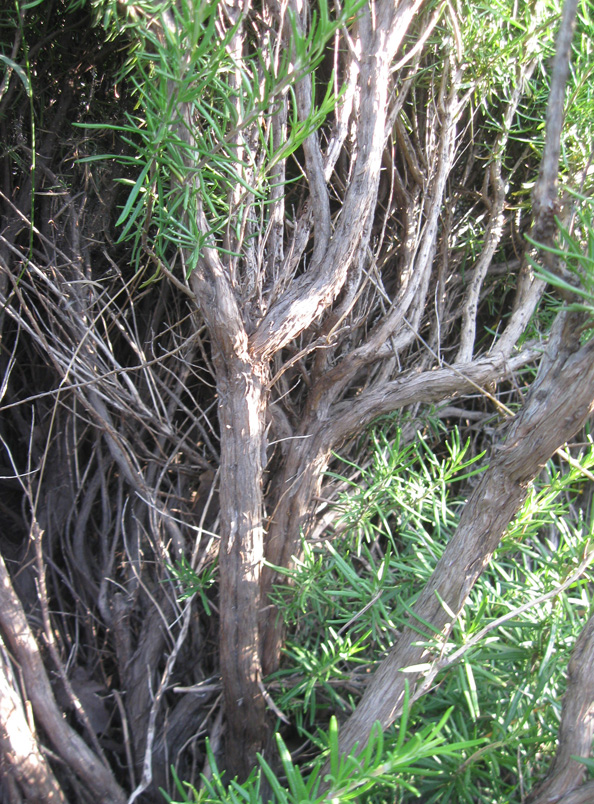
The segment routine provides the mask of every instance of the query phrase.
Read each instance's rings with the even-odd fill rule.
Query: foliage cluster
[[[135,111],[126,115],[126,124],[86,123],[86,130],[115,130],[130,147],[128,155],[103,154],[87,157],[87,161],[116,159],[135,176],[122,181],[131,188],[116,225],[121,225],[120,239],[132,241],[136,264],[139,268],[147,258],[155,265],[157,279],[160,265],[172,269],[172,254],[185,253],[185,276],[191,274],[204,247],[215,247],[236,258],[255,236],[255,227],[266,228],[270,219],[268,208],[291,183],[275,171],[275,166],[291,157],[325,121],[339,99],[332,78],[322,90],[322,96],[305,117],[298,115],[294,86],[302,80],[310,81],[312,96],[316,94],[315,70],[322,61],[329,39],[356,14],[361,1],[348,0],[336,15],[330,13],[326,0],[321,1],[305,33],[290,8],[286,12],[291,31],[291,49],[284,49],[269,31],[249,38],[240,55],[234,51],[241,14],[238,10],[227,28],[221,24],[219,3],[184,0],[179,3],[148,1],[122,5],[97,4],[96,9],[109,38],[130,31],[131,51],[119,78],[131,82]],[[280,112],[280,99],[285,96],[291,100],[282,136],[272,121]],[[202,207],[209,216],[208,232],[200,228]]]
[[[277,804],[332,801],[404,802],[510,802],[522,799],[547,767],[555,749],[567,665],[575,640],[592,610],[590,576],[587,570],[594,537],[590,477],[594,464],[594,445],[588,436],[569,466],[558,459],[549,463],[477,585],[442,654],[442,667],[431,693],[406,707],[400,721],[382,737],[375,731],[363,754],[339,763],[336,714],[353,710],[361,689],[409,617],[412,605],[431,573],[455,527],[473,476],[482,471],[480,453],[468,458],[469,442],[462,444],[457,428],[447,436],[436,419],[413,443],[401,444],[401,431],[388,422],[370,432],[363,453],[369,457],[365,468],[337,457],[332,475],[345,483],[335,535],[307,544],[291,578],[291,587],[276,589],[290,632],[284,667],[267,682],[278,711],[291,726],[291,742],[300,746],[294,761],[279,733],[276,738],[281,765],[275,770],[261,757],[259,771],[243,785],[225,783],[211,752],[212,779],[199,791],[178,781],[179,801],[230,804],[262,802],[261,783],[267,779]],[[320,791],[321,771],[330,755],[330,785]]]

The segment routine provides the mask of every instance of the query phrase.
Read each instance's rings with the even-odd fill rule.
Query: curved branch
[[[276,579],[275,566],[290,567],[294,556],[298,555],[303,524],[332,450],[349,437],[359,432],[380,415],[417,402],[433,403],[441,402],[455,395],[474,390],[509,375],[541,354],[541,349],[532,348],[506,361],[501,354],[462,365],[424,372],[418,375],[409,374],[380,388],[368,391],[353,400],[331,408],[330,418],[313,422],[311,418],[303,421],[299,432],[292,441],[278,492],[279,498],[276,506],[270,517],[266,546],[266,563],[262,575],[263,600],[267,597]],[[282,643],[282,630],[276,608],[270,604],[263,613],[261,626],[263,671],[266,675],[277,670]]]
[[[372,26],[370,10],[366,10],[359,20],[361,50],[364,55],[359,76],[360,103],[356,137],[358,148],[351,180],[334,235],[318,261],[313,261],[307,272],[296,280],[268,312],[250,339],[250,346],[255,357],[260,360],[268,359],[313,322],[334,300],[344,285],[349,267],[360,250],[377,194],[382,154],[384,146],[390,67],[392,59],[420,5],[420,0],[405,0],[395,9],[391,3],[384,3],[377,9]]]
[[[55,701],[52,689],[36,642],[27,622],[25,614],[19,599],[15,592],[3,559],[0,555],[0,624],[21,667],[27,695],[31,701],[35,716],[48,736],[55,750],[75,771],[102,804],[125,804],[126,797],[109,770],[98,759],[78,734],[68,725]]]
[[[462,329],[460,337],[460,346],[457,356],[457,361],[464,362],[472,359],[475,341],[479,299],[484,280],[501,239],[504,219],[504,210],[506,195],[506,184],[502,175],[502,163],[511,125],[524,92],[537,64],[537,60],[533,59],[527,65],[522,65],[516,86],[507,107],[503,122],[503,130],[496,140],[493,159],[489,171],[490,178],[494,188],[494,193],[482,250],[472,275],[463,307]]]
[[[555,802],[555,804],[590,804],[594,799],[594,781],[590,781]]]
[[[478,390],[483,392],[485,386],[509,376],[518,369],[538,359],[542,354],[542,345],[530,345],[516,355],[508,358],[499,352],[465,364],[444,365],[440,368],[416,374],[410,373],[377,388],[372,388],[351,400],[341,402],[333,408],[333,420],[325,423],[329,438],[334,446],[371,423],[377,417],[415,403],[433,404],[444,401],[454,396]]]
[[[27,801],[36,804],[67,804],[66,799],[44,755],[40,750],[27,721],[22,703],[8,677],[9,666],[2,641],[0,636],[0,765],[7,776],[16,780],[25,794]]]
[[[320,396],[329,392],[333,400],[364,366],[394,355],[397,349],[392,340],[412,306],[420,313],[424,308],[431,274],[446,184],[455,158],[455,140],[458,105],[457,95],[462,71],[456,70],[453,77],[441,130],[434,171],[428,182],[428,203],[424,212],[425,223],[415,239],[408,262],[401,271],[407,278],[395,303],[361,345],[351,351],[321,378],[313,394]],[[406,345],[411,340],[407,332]],[[419,217],[424,214],[419,210]]]

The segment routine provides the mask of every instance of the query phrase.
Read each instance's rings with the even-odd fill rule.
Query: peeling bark
[[[594,780],[587,783],[569,793],[556,801],[556,804],[590,804],[594,799]]]
[[[194,94],[194,44],[185,48],[186,3],[125,10],[125,36],[146,53],[135,96],[117,95],[101,73],[107,47],[89,17],[82,16],[73,24],[86,37],[96,37],[97,53],[72,39],[64,3],[50,4],[51,26],[41,16],[31,30],[57,36],[31,46],[32,74],[36,77],[35,107],[45,102],[44,126],[37,126],[38,163],[31,166],[27,123],[32,107],[13,70],[0,91],[0,119],[7,144],[1,157],[0,331],[6,372],[2,379],[4,464],[12,448],[18,458],[4,479],[39,502],[47,538],[37,571],[49,560],[46,633],[55,632],[59,655],[112,693],[104,698],[118,746],[105,760],[128,765],[130,789],[150,800],[175,751],[186,752],[179,774],[193,771],[202,744],[185,748],[192,726],[171,706],[168,669],[189,686],[201,676],[222,673],[227,756],[221,763],[230,776],[246,777],[268,739],[262,677],[279,666],[284,637],[278,611],[268,601],[276,575],[265,560],[287,570],[311,521],[331,452],[372,423],[374,417],[481,391],[539,361],[544,343],[526,343],[514,350],[525,332],[544,286],[522,268],[510,318],[508,303],[500,303],[490,279],[511,288],[509,258],[516,245],[501,238],[508,224],[508,184],[531,179],[523,157],[488,128],[477,128],[481,149],[491,154],[489,182],[475,157],[472,54],[465,53],[449,2],[435,8],[419,0],[377,0],[336,28],[313,92],[309,74],[295,80],[295,103],[286,86],[271,87],[283,53],[291,54],[290,8],[308,36],[315,17],[315,2],[224,0],[199,12],[216,9],[214,35],[231,59],[219,76],[230,91],[209,117]],[[444,564],[421,600],[425,617],[450,628],[434,592],[460,605],[524,494],[536,461],[553,450],[541,413],[563,391],[567,406],[550,411],[557,439],[579,425],[582,404],[566,382],[572,361],[584,359],[582,382],[587,382],[586,351],[557,336],[533,394],[468,508]],[[38,645],[21,610],[37,600],[32,570],[25,585],[28,516],[6,506],[18,524],[18,539],[3,537],[5,557],[20,563],[20,604],[2,568],[1,617],[42,735],[98,801],[122,802],[124,794],[100,759],[69,726],[53,697]],[[137,187],[129,233],[136,229],[142,248],[135,255],[105,239],[122,171],[94,161],[100,152],[113,153],[118,121],[133,102],[142,122],[142,84],[146,76],[166,76],[163,94],[168,104],[149,144],[149,125],[134,131],[136,116],[125,117],[125,177],[148,160],[147,183]],[[220,543],[218,611],[208,616],[196,604],[191,627],[179,629],[177,558],[212,561]],[[321,129],[312,130],[290,159],[269,160],[318,101],[329,65],[345,91]],[[426,650],[404,638],[379,688],[388,722],[399,705],[397,665]],[[218,478],[209,500],[221,500],[203,543],[205,517],[196,516],[197,470]],[[550,176],[557,176],[558,147],[552,149],[535,195],[535,209],[556,207]],[[88,147],[89,100],[98,97],[116,124]],[[517,87],[496,109],[507,127],[521,106],[529,69],[517,72]],[[218,739],[224,721],[217,703],[189,713]],[[491,220],[483,241],[463,255],[467,221]],[[92,159],[70,176],[64,143]],[[212,156],[235,153],[236,161],[221,171],[215,159],[201,185],[198,177]],[[271,103],[245,110],[248,93],[271,88]],[[213,123],[227,128],[205,148],[199,135]],[[162,282],[142,287],[141,270],[160,271]],[[214,650],[203,651],[203,632],[219,640],[220,662]],[[178,32],[183,47],[160,55],[157,40],[165,47]],[[46,85],[36,46],[53,67]],[[430,36],[440,19],[452,36]],[[11,58],[18,64],[21,33],[14,39]],[[172,237],[164,246],[158,228],[165,223]],[[63,122],[80,122],[80,141]],[[51,768],[46,771],[47,799],[52,800]],[[89,207],[102,206],[101,225]]]
[[[384,413],[394,411],[416,402],[430,403],[455,397],[500,380],[521,366],[537,358],[542,350],[526,348],[521,354],[508,358],[499,352],[472,362],[405,376],[369,390],[352,400],[334,406],[327,420],[305,422],[292,441],[285,459],[285,467],[276,492],[277,501],[270,519],[266,542],[266,558],[270,565],[288,568],[294,565],[293,558],[300,554],[300,545],[311,503],[319,487],[332,450]],[[261,628],[262,640],[262,659],[264,674],[268,675],[278,669],[283,641],[283,628],[277,608],[271,604],[265,605]],[[274,583],[282,580],[271,566],[265,566],[263,573],[263,600],[266,601]]]

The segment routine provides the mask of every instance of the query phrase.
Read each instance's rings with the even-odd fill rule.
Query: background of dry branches
[[[158,786],[172,791],[171,765],[190,782],[207,768],[204,737],[227,770],[245,779],[270,743],[278,711],[264,680],[280,666],[286,630],[273,588],[295,565],[305,543],[341,534],[337,501],[349,482],[359,484],[360,469],[340,483],[325,471],[339,466],[334,452],[363,466],[362,436],[379,416],[391,416],[406,444],[423,432],[439,453],[435,424],[458,425],[474,456],[495,445],[489,469],[473,486],[456,534],[420,598],[417,616],[445,636],[544,464],[585,424],[594,398],[588,304],[564,310],[533,269],[538,253],[523,237],[533,224],[530,191],[537,179],[534,238],[550,248],[555,245],[554,213],[572,219],[570,196],[557,201],[557,176],[587,199],[589,157],[584,135],[567,134],[560,168],[562,105],[576,8],[566,10],[568,40],[554,70],[561,92],[542,131],[559,8],[543,2],[512,14],[449,2],[366,3],[330,10],[310,4],[191,3],[90,4],[47,0],[3,12],[4,77],[0,88],[1,176],[0,283],[2,588],[0,595],[3,796],[8,801],[158,801]],[[388,727],[400,713],[404,693],[393,674],[427,655],[416,631],[404,629],[342,734],[344,750],[366,739],[376,719]],[[572,99],[577,110],[587,70],[576,56]],[[10,735],[22,733],[31,741],[28,766],[21,764]],[[559,259],[545,251],[546,268],[560,275]],[[432,673],[417,678],[417,697],[429,687]],[[578,19],[578,43],[588,30],[586,13]]]

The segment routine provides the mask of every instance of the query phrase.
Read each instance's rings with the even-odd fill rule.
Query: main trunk
[[[221,430],[220,496],[221,508],[220,587],[220,658],[225,702],[226,724],[226,765],[230,774],[245,778],[255,765],[257,752],[265,743],[265,705],[261,688],[261,670],[259,652],[258,615],[261,603],[260,583],[263,555],[263,528],[262,463],[265,450],[265,392],[261,373],[245,358],[235,357],[218,367],[219,419]]]

